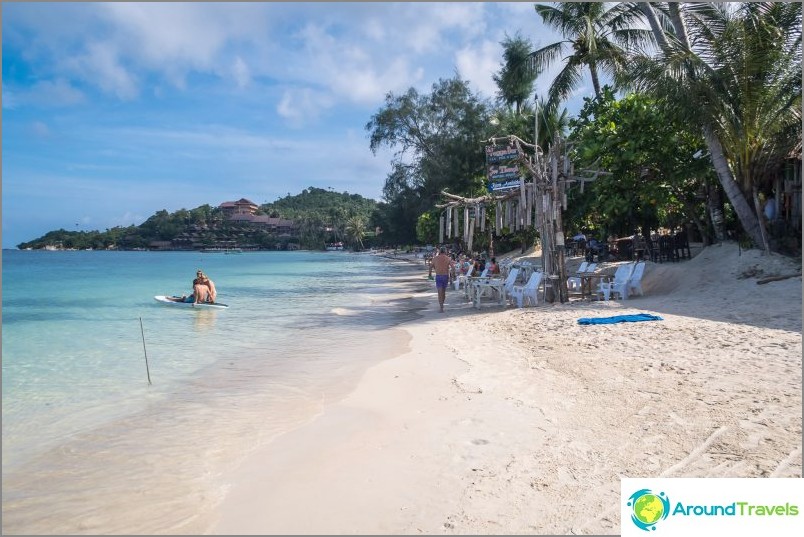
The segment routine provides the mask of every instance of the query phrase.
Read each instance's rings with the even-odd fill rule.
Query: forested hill
[[[367,223],[377,204],[376,201],[357,194],[339,193],[319,188],[311,187],[296,195],[289,195],[274,202],[262,205],[259,209],[265,214],[294,220],[305,217],[319,216],[324,221],[334,218],[358,217]]]
[[[161,243],[159,249],[192,249],[204,247],[233,246],[266,249],[275,249],[278,243],[294,242],[305,248],[323,248],[327,242],[342,241],[351,237],[359,246],[372,225],[372,215],[377,205],[375,201],[355,194],[339,193],[311,187],[296,195],[291,195],[260,207],[256,214],[292,220],[294,224],[290,237],[277,238],[276,233],[246,222],[233,222],[228,220],[220,207],[205,205],[190,210],[182,209],[169,214],[166,210],[158,211],[139,226],[117,227],[103,231],[70,231],[63,229],[52,231],[37,239],[17,245],[19,249],[142,249],[155,247],[155,242]]]

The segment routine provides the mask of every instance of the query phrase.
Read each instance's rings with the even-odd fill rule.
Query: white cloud
[[[465,47],[457,51],[455,55],[457,68],[462,78],[470,81],[485,97],[492,98],[496,95],[497,87],[492,77],[495,72],[499,71],[502,53],[502,47],[497,43],[485,40],[478,45]]]
[[[185,90],[192,73],[212,74],[233,80],[236,88],[243,88],[259,78],[295,85],[314,85],[317,92],[330,92],[333,99],[367,105],[377,104],[388,91],[401,91],[411,86],[429,85],[434,78],[449,76],[456,66],[444,63],[457,58],[459,71],[485,93],[493,92],[489,73],[495,69],[486,58],[493,48],[477,39],[500,41],[502,30],[489,31],[488,23],[502,11],[516,26],[518,13],[532,10],[532,5],[487,4],[472,2],[330,4],[264,3],[223,3],[103,2],[73,9],[60,9],[65,24],[53,37],[45,36],[52,54],[64,54],[65,49],[74,48],[74,54],[54,58],[57,72],[67,73],[127,101],[142,94],[159,95],[161,81]],[[76,17],[83,33],[68,34]],[[26,25],[35,25],[35,18],[24,17]],[[85,34],[94,37],[89,44],[83,42]]]
[[[359,26],[364,35],[374,42],[381,43],[387,35],[385,24],[377,18],[370,18]]]
[[[336,39],[328,29],[318,24],[310,24],[305,26],[296,36],[303,44],[304,54],[298,61],[294,61],[293,74],[299,79],[320,86],[339,98],[355,103],[372,104],[382,99],[388,91],[397,91],[420,81],[424,73],[421,68],[411,66],[406,56],[393,50],[382,50],[370,44],[358,43],[348,39]]]
[[[214,64],[215,56],[231,35],[223,20],[218,19],[219,11],[213,7],[190,3],[125,3],[109,2],[99,5],[116,30],[117,35],[116,40],[123,45],[128,54],[137,55],[142,63],[153,68],[168,70],[171,64],[177,64],[182,68],[210,69]]]
[[[405,12],[400,20],[395,24],[390,20],[385,23],[397,28],[397,37],[413,51],[419,54],[438,52],[451,45],[448,41],[447,35],[455,31],[460,33],[462,39],[482,35],[485,30],[484,5],[480,3],[411,3],[405,5]]]
[[[319,117],[323,109],[330,107],[332,103],[330,98],[325,94],[313,90],[309,88],[296,87],[285,90],[276,108],[278,115],[286,120],[290,126],[298,128],[303,126]]]
[[[122,100],[131,100],[139,96],[139,86],[135,75],[130,72],[121,64],[116,50],[108,43],[94,42],[87,45],[85,53],[65,61],[65,67],[75,73],[82,79],[99,87],[104,91],[115,95]]]
[[[239,88],[244,88],[250,83],[251,79],[250,71],[248,65],[238,55],[235,59],[232,69],[232,73],[236,83]]]

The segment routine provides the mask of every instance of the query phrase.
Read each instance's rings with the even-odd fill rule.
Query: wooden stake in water
[[[151,381],[150,376],[147,356],[147,352],[145,342],[143,326],[141,317],[139,317],[140,324],[141,328],[141,333],[142,337],[143,347],[145,358],[147,376],[149,385],[152,385]]]

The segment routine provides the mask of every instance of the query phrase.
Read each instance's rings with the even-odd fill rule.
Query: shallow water
[[[345,396],[368,367],[405,349],[405,335],[390,328],[415,317],[421,305],[409,296],[427,284],[404,279],[412,267],[364,254],[296,252],[245,253],[236,256],[175,252],[33,252],[3,251],[3,531],[9,533],[187,533],[203,530],[206,518],[225,491],[216,479],[260,444],[315,417],[327,402]],[[152,295],[188,293],[196,268],[201,268],[216,282],[220,301],[231,305],[227,310],[197,310],[158,304]],[[145,353],[152,383],[147,382]]]

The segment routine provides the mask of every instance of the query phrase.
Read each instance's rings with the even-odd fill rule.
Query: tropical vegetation
[[[760,193],[770,197],[772,184],[801,161],[801,6],[793,3],[626,3],[570,2],[534,5],[537,15],[564,38],[537,50],[521,35],[504,38],[501,68],[493,77],[499,89],[493,102],[472,93],[467,83],[456,77],[436,83],[429,94],[421,95],[412,88],[402,95],[388,94],[385,105],[367,123],[372,151],[385,144],[397,151],[375,218],[393,240],[403,242],[436,240],[442,190],[469,198],[483,194],[486,185],[482,146],[490,139],[514,135],[524,140],[536,140],[544,151],[557,136],[568,139],[575,168],[601,171],[594,185],[584,190],[570,189],[565,231],[589,230],[599,237],[687,226],[706,244],[729,236],[765,249],[786,244],[800,253],[800,221],[785,228],[794,240],[771,243],[762,215]],[[594,91],[577,117],[569,118],[561,104],[580,87],[584,73],[590,74]],[[546,95],[529,100],[536,79],[559,62],[561,68]],[[487,246],[492,236],[475,238],[475,248]],[[523,240],[504,230],[503,242]]]
[[[522,35],[504,37],[500,68],[493,77],[498,89],[493,99],[482,97],[457,75],[440,79],[426,91],[390,92],[365,125],[372,153],[388,147],[394,155],[379,201],[313,187],[260,207],[261,214],[292,219],[296,225],[293,241],[305,248],[322,248],[330,241],[344,242],[357,249],[371,245],[398,245],[436,242],[445,192],[473,199],[488,193],[484,145],[510,135],[534,142],[545,152],[558,138],[566,141],[573,168],[597,171],[594,183],[573,182],[568,192],[564,232],[590,231],[599,238],[687,226],[704,244],[730,237],[760,248],[800,252],[801,221],[787,222],[781,236],[773,237],[762,215],[761,200],[801,165],[801,5],[785,2],[704,3],[626,2],[621,3],[569,2],[535,5],[535,15],[562,35],[561,40],[537,49]],[[220,240],[221,235],[242,234],[259,247],[276,247],[276,237],[232,227],[215,208],[206,206],[170,214],[162,210],[137,227],[81,234],[59,230],[58,241],[95,247],[147,245],[152,240],[168,240],[192,229],[206,241]],[[514,233],[505,229],[474,236],[473,249],[502,248],[530,244],[537,238],[532,230]],[[588,72],[594,91],[575,118],[568,115],[564,102],[577,90]],[[545,95],[534,95],[535,82],[556,66],[560,69]],[[800,211],[800,173],[795,188]],[[45,243],[44,238],[20,246]]]
[[[290,195],[259,207],[257,214],[293,220],[292,233],[279,234],[245,222],[228,221],[221,208],[204,205],[191,210],[183,209],[170,213],[165,210],[158,211],[139,226],[117,227],[103,231],[70,231],[62,229],[49,232],[40,238],[19,244],[20,249],[55,247],[62,249],[148,249],[156,247],[163,249],[223,248],[280,249],[295,247],[323,250],[327,243],[343,242],[355,249],[362,249],[375,238],[374,229],[367,228],[369,221],[377,205],[375,201],[355,194],[342,193],[311,187],[296,195]]]

